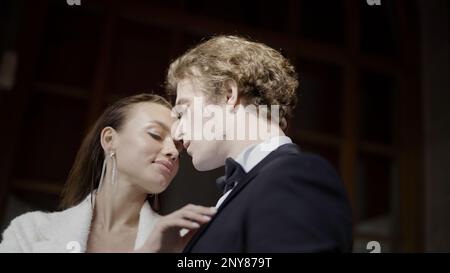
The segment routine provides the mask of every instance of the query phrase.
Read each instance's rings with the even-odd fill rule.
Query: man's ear
[[[101,132],[100,136],[100,140],[103,150],[107,153],[109,153],[115,150],[116,132],[112,127],[105,127]]]
[[[239,94],[238,91],[238,87],[236,81],[232,79],[230,79],[225,82],[225,87],[227,99],[227,105],[232,106],[233,108],[239,104],[240,100]]]

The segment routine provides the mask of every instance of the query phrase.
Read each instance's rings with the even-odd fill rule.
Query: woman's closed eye
[[[163,138],[158,134],[150,132],[147,133],[153,138],[158,141],[161,141]]]

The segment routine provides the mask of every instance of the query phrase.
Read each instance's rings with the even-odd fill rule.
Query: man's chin
[[[197,158],[193,157],[192,156],[192,161],[194,168],[198,171],[209,171],[220,167],[224,165],[225,164],[215,164],[215,160],[208,159],[204,160],[198,160]]]
[[[198,171],[209,171],[210,169],[205,166],[203,165],[205,164],[197,163],[193,163],[194,168]]]

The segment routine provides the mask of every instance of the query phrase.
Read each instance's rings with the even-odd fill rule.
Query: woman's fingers
[[[170,214],[160,218],[142,250],[146,252],[155,252],[180,251],[180,245],[181,249],[198,229],[202,225],[210,221],[212,216],[216,213],[216,209],[214,208],[199,206],[190,204]]]
[[[181,228],[185,228],[190,230],[193,229],[197,229],[201,226],[199,223],[185,219],[176,219],[172,222],[173,226],[175,226]]]
[[[163,217],[163,221],[161,223],[165,228],[176,227],[190,229],[194,229],[198,228],[202,225],[210,221],[212,216],[214,215],[216,211],[215,208],[206,207],[189,204],[173,213]]]
[[[184,210],[184,209],[198,213],[210,216],[213,216],[217,211],[218,210],[214,207],[207,207],[190,204],[188,205],[187,205],[183,208],[180,210]]]
[[[202,224],[209,222],[211,220],[211,216],[210,216],[196,212],[187,210],[182,212],[183,218],[196,222]]]

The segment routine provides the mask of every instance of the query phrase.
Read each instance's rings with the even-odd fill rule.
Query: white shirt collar
[[[234,160],[239,163],[247,173],[260,162],[268,155],[279,147],[285,144],[292,143],[292,141],[289,137],[285,136],[274,136],[258,144],[252,145],[243,150]],[[219,208],[220,206],[228,196],[232,190],[229,190],[219,199],[216,205],[216,208]]]
[[[237,161],[247,173],[268,155],[279,147],[285,144],[292,143],[292,141],[289,137],[285,136],[274,136],[258,144],[252,145],[243,150],[235,159],[236,163]]]

